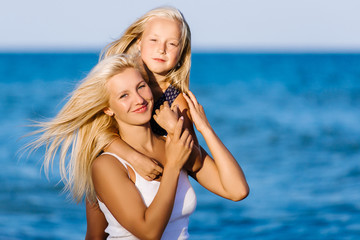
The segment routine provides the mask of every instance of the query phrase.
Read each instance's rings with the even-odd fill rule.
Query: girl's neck
[[[152,73],[151,71],[147,69],[147,71],[149,78],[149,83],[153,89],[153,87],[158,88],[160,88],[162,91],[163,92],[167,89],[170,84],[167,80],[167,77],[162,75]]]
[[[155,102],[156,101],[160,98],[169,86],[171,84],[166,81],[162,81],[158,82],[157,80],[149,80],[149,85],[152,91]]]

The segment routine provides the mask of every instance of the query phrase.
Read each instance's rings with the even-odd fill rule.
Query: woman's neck
[[[144,126],[137,126],[139,125],[132,126],[128,125],[123,127],[120,127],[119,134],[122,140],[128,144],[130,146],[140,152],[146,151],[147,152],[152,152],[153,150],[154,144],[154,140],[156,137],[152,132],[150,127],[150,123],[149,123]]]

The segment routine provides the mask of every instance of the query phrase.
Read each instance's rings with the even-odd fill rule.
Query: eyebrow
[[[121,91],[116,93],[115,96],[121,96],[122,94],[127,93],[130,91],[126,89],[127,90],[123,90]],[[140,85],[144,83],[147,84],[145,80],[143,79],[139,81],[137,85],[136,83],[136,88]]]
[[[157,34],[150,34],[147,36],[152,37],[159,37],[159,35]],[[178,38],[170,38],[170,40],[175,40],[180,42],[181,38],[182,37]]]

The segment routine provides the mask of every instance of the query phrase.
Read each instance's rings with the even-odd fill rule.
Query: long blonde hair
[[[177,65],[171,70],[169,72],[166,77],[167,81],[183,92],[187,92],[189,88],[189,81],[191,62],[191,32],[189,26],[181,12],[178,9],[170,7],[162,7],[151,10],[130,25],[121,37],[107,45],[102,51],[100,55],[100,60],[112,55],[124,53],[131,54],[135,54],[139,51],[136,47],[137,41],[142,37],[146,24],[150,18],[157,17],[169,18],[178,22],[181,24],[181,42],[180,57]]]
[[[123,71],[128,68],[136,68],[136,64],[130,57],[123,55],[114,55],[99,62],[88,75],[71,94],[69,100],[55,118],[50,121],[37,123],[35,126],[40,128],[33,134],[41,134],[38,138],[28,146],[35,150],[45,144],[44,169],[46,174],[48,174],[49,166],[52,165],[57,152],[59,152],[59,163],[61,178],[65,185],[65,189],[71,192],[74,199],[79,203],[85,195],[92,202],[96,202],[96,195],[91,176],[91,166],[93,161],[101,152],[118,134],[118,129],[117,124],[114,118],[107,115],[103,112],[104,108],[108,107],[109,95],[106,84],[111,77]]]

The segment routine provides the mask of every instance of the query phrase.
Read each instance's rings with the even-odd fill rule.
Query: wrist
[[[167,128],[165,129],[168,135],[172,136],[173,135],[175,130],[175,126],[171,128]]]
[[[209,134],[210,133],[214,133],[214,131],[210,125],[205,125],[201,128],[197,130],[203,135]]]
[[[132,161],[131,163],[135,165],[140,162],[142,158],[142,154],[138,152],[135,150],[134,150],[130,156],[131,161]]]
[[[164,172],[163,175],[166,174],[173,175],[175,176],[180,174],[181,168],[174,165],[168,164],[166,164],[164,168]]]

